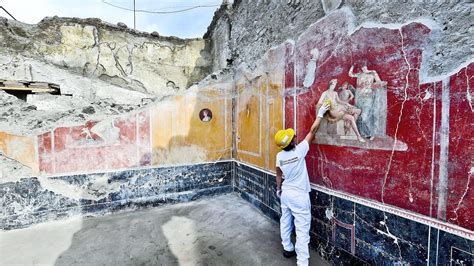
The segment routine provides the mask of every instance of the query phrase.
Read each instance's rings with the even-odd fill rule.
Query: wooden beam
[[[4,87],[0,87],[1,90],[14,90],[23,91],[40,92],[58,92],[58,90],[51,88],[37,88],[19,87],[10,86],[6,86]]]

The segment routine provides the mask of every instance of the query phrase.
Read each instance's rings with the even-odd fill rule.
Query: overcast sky
[[[111,23],[123,22],[133,29],[133,12],[119,9],[103,3],[105,1],[121,7],[133,9],[133,0],[0,0],[0,5],[10,12],[17,20],[32,24],[38,22],[46,16],[79,17],[83,18],[96,17]],[[138,30],[150,32],[156,31],[165,36],[176,36],[184,38],[201,37],[206,31],[212,19],[214,12],[218,6],[197,8],[189,11],[170,14],[159,14],[137,13],[136,24]],[[180,10],[199,5],[218,5],[222,3],[222,0],[135,0],[136,4],[136,9],[140,9],[152,11],[173,11]],[[0,9],[0,16],[9,17],[4,11]]]

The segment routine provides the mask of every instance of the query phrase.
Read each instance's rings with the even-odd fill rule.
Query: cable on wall
[[[184,12],[195,9],[200,8],[214,7],[218,7],[222,5],[221,4],[207,5],[200,5],[192,6],[177,10],[169,11],[155,11],[140,9],[133,9],[117,5],[110,2],[105,1],[107,0],[102,0],[103,3],[111,6],[117,8],[128,11],[135,12],[145,13],[158,14],[168,14]]]

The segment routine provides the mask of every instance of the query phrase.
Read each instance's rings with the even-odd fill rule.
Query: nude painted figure
[[[357,78],[356,85],[356,89],[360,89],[364,92],[370,93],[373,85],[378,83],[381,84],[383,83],[375,70],[368,70],[367,66],[363,66],[362,68],[362,72],[355,74],[353,72],[354,65],[353,67],[352,65],[348,73],[350,77]]]
[[[341,100],[351,104],[351,103],[354,98],[354,92],[355,90],[353,86],[351,85],[346,81],[343,84],[339,89],[339,97]]]
[[[358,109],[346,102],[340,99],[338,94],[335,90],[337,83],[337,79],[334,79],[329,82],[328,89],[322,93],[317,104],[317,109],[324,104],[322,103],[329,100],[331,102],[330,109],[326,116],[329,122],[336,122],[342,119],[350,125],[357,137],[360,142],[366,142],[360,134],[356,124],[356,120],[360,114],[360,109]]]
[[[343,83],[343,84],[339,89],[339,97],[340,101],[346,103],[348,108],[350,109],[349,112],[355,114],[353,115],[355,120],[356,122],[358,118],[361,113],[361,109],[358,108],[352,104],[351,103],[354,98],[354,94],[353,93],[354,89],[352,85],[350,85],[347,81]],[[351,122],[347,120],[345,120],[344,129],[345,133],[348,134],[350,130],[351,126]]]

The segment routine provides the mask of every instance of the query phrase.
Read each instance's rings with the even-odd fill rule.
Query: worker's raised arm
[[[327,104],[323,104],[318,111],[317,117],[314,121],[311,127],[310,132],[306,135],[305,140],[309,143],[311,143],[314,138],[317,131],[319,127],[321,121],[324,115],[329,109],[329,105]]]

